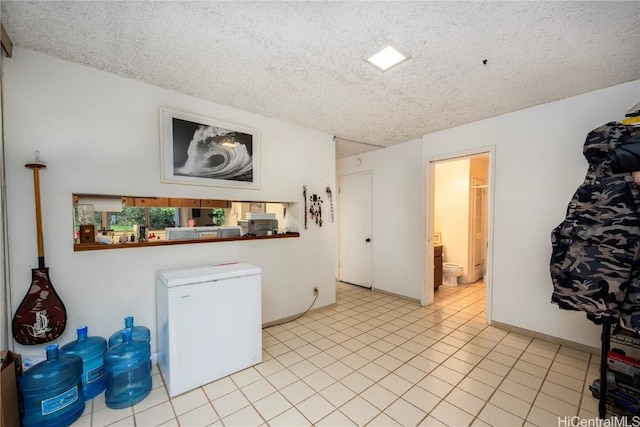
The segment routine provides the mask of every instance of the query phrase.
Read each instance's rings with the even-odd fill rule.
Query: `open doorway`
[[[486,288],[487,319],[490,323],[491,251],[491,193],[493,148],[486,148],[473,152],[463,153],[426,160],[425,165],[425,232],[425,262],[424,299],[423,304],[428,305],[434,302],[437,295],[450,295],[457,286],[462,287],[474,284],[484,283]]]

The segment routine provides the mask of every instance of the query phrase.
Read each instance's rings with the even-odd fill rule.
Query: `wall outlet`
[[[313,289],[313,296],[318,296],[318,289],[319,288],[315,287]]]

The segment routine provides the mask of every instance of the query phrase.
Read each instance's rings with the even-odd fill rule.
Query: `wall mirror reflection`
[[[74,218],[74,239],[76,251],[99,245],[157,244],[163,242],[244,238],[270,236],[280,237],[295,234],[297,230],[295,224],[287,214],[290,203],[270,202],[252,202],[204,199],[73,194]]]

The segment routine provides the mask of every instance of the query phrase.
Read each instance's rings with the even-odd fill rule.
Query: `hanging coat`
[[[632,145],[640,147],[640,141],[632,137],[633,127],[615,123],[609,123],[589,132],[582,151],[589,164],[586,177],[573,196],[568,206],[565,220],[551,232],[552,250],[550,269],[553,286],[552,302],[558,304],[561,309],[585,311],[589,319],[596,323],[619,318],[626,299],[625,314],[629,322],[634,313],[640,313],[640,194],[631,174],[631,170],[640,170],[640,161],[634,161]],[[627,297],[630,290],[635,294]]]

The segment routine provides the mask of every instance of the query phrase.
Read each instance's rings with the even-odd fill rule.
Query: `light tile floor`
[[[263,363],[170,399],[160,374],[154,365],[152,392],[144,401],[130,408],[115,411],[106,407],[103,394],[86,403],[85,413],[73,426],[310,426],[542,426],[571,425],[566,417],[597,418],[597,402],[587,387],[598,376],[600,356],[486,325],[485,314],[485,285],[481,283],[449,289],[442,287],[436,292],[436,303],[424,308],[415,302],[338,282],[336,306],[313,312],[287,324],[270,327],[263,331]]]

